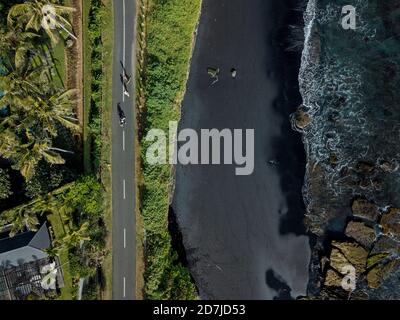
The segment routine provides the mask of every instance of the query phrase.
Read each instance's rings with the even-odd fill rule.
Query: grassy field
[[[148,130],[156,128],[168,131],[169,121],[180,119],[180,106],[185,90],[192,49],[194,31],[198,21],[201,7],[201,0],[151,0],[147,22],[147,45],[145,75],[145,107],[141,116],[142,121],[140,125],[145,135]],[[144,183],[140,186],[141,194],[141,209],[145,231],[145,280],[144,297],[151,299],[193,299],[197,296],[195,288],[191,280],[188,270],[179,263],[176,253],[171,246],[171,238],[168,231],[168,223],[167,219],[171,188],[173,181],[172,167],[168,166],[151,166],[145,162],[146,149],[148,145],[143,138],[141,142],[141,159]]]
[[[59,86],[64,86],[64,85],[66,81],[66,71],[65,50],[65,46],[64,41],[59,41],[54,47],[50,49],[51,54],[53,59],[57,74],[58,77],[57,77],[56,81],[59,81]]]
[[[71,300],[75,295],[72,283],[72,277],[70,273],[69,266],[69,262],[68,253],[67,249],[62,249],[59,254],[60,264],[61,264],[64,278],[64,286],[61,290],[61,295],[57,298],[60,300]],[[46,216],[51,225],[53,232],[55,240],[61,240],[66,233],[66,231],[69,227],[63,223],[61,218],[58,213],[53,213]]]

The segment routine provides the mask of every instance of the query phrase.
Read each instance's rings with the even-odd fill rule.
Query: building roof
[[[46,224],[43,224],[37,232],[29,231],[18,234],[12,238],[8,237],[4,239],[0,240],[0,267],[6,268],[13,267],[26,263],[42,259],[47,257],[47,255],[43,250],[48,248],[51,246],[51,242]]]

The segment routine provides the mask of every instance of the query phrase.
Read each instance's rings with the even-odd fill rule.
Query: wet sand
[[[285,46],[280,39],[282,30],[287,30],[289,8],[296,1],[254,0],[204,0],[203,7],[187,90],[183,104],[180,129],[191,128],[196,130],[216,128],[255,129],[255,170],[251,176],[235,176],[235,165],[193,165],[176,167],[176,185],[173,207],[182,235],[188,263],[202,299],[254,299],[293,298],[306,293],[310,255],[309,239],[306,235],[303,223],[304,209],[301,191],[304,174],[305,158],[300,136],[290,128],[289,115],[301,103],[297,86],[298,56],[282,52]],[[220,68],[219,81],[213,85],[207,71],[209,67]],[[232,68],[237,69],[237,78],[233,79],[230,72]]]

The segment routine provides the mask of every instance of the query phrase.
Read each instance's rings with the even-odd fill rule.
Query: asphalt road
[[[113,246],[113,300],[135,300],[135,277],[136,257],[135,250],[136,246],[135,239],[135,194],[134,181],[135,177],[134,166],[135,153],[134,146],[135,115],[134,110],[134,78],[127,86],[130,97],[124,96],[121,75],[124,67],[128,75],[132,75],[134,68],[134,54],[135,20],[136,0],[114,0],[114,26],[115,30],[114,41],[113,84],[112,148],[112,186],[113,232],[112,236]],[[120,119],[117,108],[119,102],[126,118],[126,124],[121,128]]]

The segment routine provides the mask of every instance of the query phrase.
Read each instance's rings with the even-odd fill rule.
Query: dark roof
[[[30,242],[33,238],[35,234],[35,232],[29,231],[30,232],[26,232],[19,234],[18,234],[13,237],[8,237],[4,239],[0,240],[0,254],[6,252],[14,250],[21,247],[28,246]]]
[[[19,265],[23,263],[29,262],[47,257],[47,254],[43,250],[48,248],[51,246],[51,242],[46,224],[43,224],[37,232],[29,231],[18,234],[10,239],[10,237],[0,240],[0,266],[6,267]]]
[[[43,250],[49,248],[51,245],[51,243],[48,230],[46,224],[43,224],[35,234],[31,241],[30,240],[29,246],[32,247]]]

